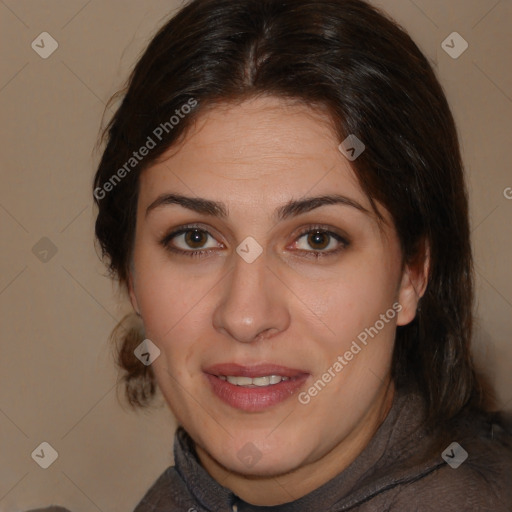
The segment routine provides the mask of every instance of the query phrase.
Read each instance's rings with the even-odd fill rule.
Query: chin
[[[271,456],[263,454],[259,460],[253,464],[247,464],[239,460],[236,454],[228,458],[223,454],[223,460],[218,460],[218,462],[230,471],[249,477],[278,477],[290,472],[301,466],[301,458],[294,453],[273,452]]]
[[[308,447],[304,441],[292,435],[287,435],[284,430],[282,436],[268,437],[264,434],[259,433],[253,436],[245,433],[238,437],[234,443],[231,437],[219,451],[219,445],[214,446],[210,454],[216,458],[217,462],[230,471],[249,476],[278,476],[290,472],[304,464],[307,454]]]

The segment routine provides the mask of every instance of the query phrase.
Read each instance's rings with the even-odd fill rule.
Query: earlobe
[[[430,251],[428,245],[424,244],[420,261],[416,260],[415,264],[406,265],[403,272],[399,293],[399,302],[402,308],[397,317],[397,325],[406,325],[413,321],[416,315],[419,301],[426,291],[430,269]]]

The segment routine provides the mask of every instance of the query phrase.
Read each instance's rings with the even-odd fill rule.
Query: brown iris
[[[315,231],[308,234],[308,244],[312,247],[316,249],[323,249],[328,246],[330,237],[329,235],[320,231]]]
[[[203,246],[206,242],[206,233],[200,230],[190,230],[185,233],[185,242],[192,248],[199,248]]]

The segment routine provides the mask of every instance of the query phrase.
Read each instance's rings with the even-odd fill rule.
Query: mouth
[[[249,365],[245,366],[232,363],[213,365],[203,370],[212,391],[215,396],[232,407],[249,412],[261,411],[283,402],[295,394],[311,374],[305,371],[272,364]]]

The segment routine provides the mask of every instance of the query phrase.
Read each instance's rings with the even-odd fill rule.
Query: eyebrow
[[[291,200],[284,205],[277,208],[274,214],[278,221],[282,221],[308,212],[323,206],[337,204],[352,207],[366,214],[371,215],[371,212],[356,201],[350,198],[336,194],[326,195],[295,200]],[[153,210],[157,208],[169,205],[179,205],[195,212],[224,219],[228,217],[228,210],[224,203],[214,201],[203,198],[195,197],[189,197],[178,194],[162,194],[147,207],[146,212],[146,216]]]

